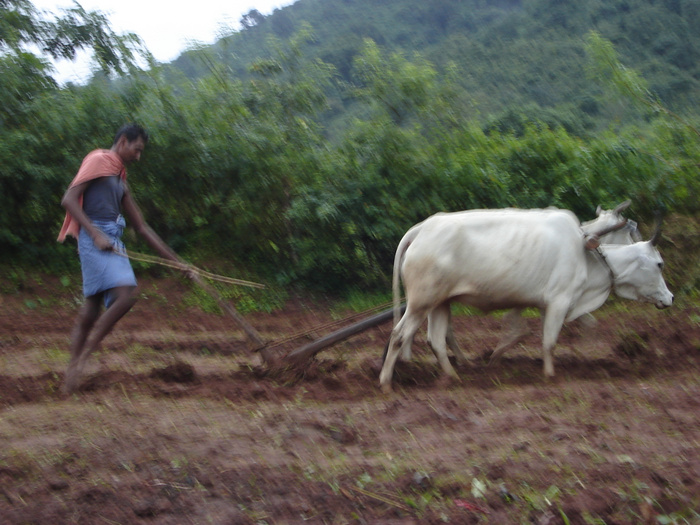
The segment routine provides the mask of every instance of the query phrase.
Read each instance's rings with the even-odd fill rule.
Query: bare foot
[[[62,392],[66,394],[71,394],[78,390],[82,373],[83,365],[78,359],[77,361],[71,362],[68,367],[65,376],[65,380],[64,384],[62,388]]]

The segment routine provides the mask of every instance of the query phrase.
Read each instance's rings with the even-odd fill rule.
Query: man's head
[[[139,160],[142,153],[149,138],[147,132],[141,126],[134,124],[128,124],[119,129],[116,135],[111,149],[121,157],[125,165]]]

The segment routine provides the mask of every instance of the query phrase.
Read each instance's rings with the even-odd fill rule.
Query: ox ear
[[[600,230],[595,232],[592,232],[591,236],[601,237],[614,231],[616,231],[624,227],[627,223],[627,219],[623,218],[621,221],[614,225]]]
[[[627,200],[614,207],[616,208],[612,211],[616,214],[620,214],[623,211],[627,209],[631,204],[631,200]]]

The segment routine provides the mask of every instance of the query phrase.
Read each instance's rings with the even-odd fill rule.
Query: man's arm
[[[147,225],[138,206],[133,198],[128,186],[125,183],[125,190],[122,202],[122,210],[129,223],[135,230],[140,235],[145,239],[148,245],[164,258],[175,261],[182,262],[175,252]]]
[[[112,241],[93,224],[83,210],[80,199],[89,185],[93,181],[89,181],[70,187],[65,193],[60,203],[72,217],[80,224],[81,228],[85,229],[92,238],[96,247],[101,250],[112,250],[113,246]]]

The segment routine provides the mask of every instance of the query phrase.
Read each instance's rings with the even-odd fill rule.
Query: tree
[[[651,207],[668,207],[696,212],[700,190],[697,180],[698,152],[700,129],[687,118],[671,110],[653,93],[649,90],[645,81],[637,72],[624,66],[621,62],[611,42],[605,39],[598,32],[589,32],[587,39],[587,51],[591,58],[591,74],[639,107],[655,116],[660,117],[661,129],[654,129],[653,143],[649,143],[638,153],[654,158],[659,165],[655,175],[651,175],[644,181],[639,181],[639,186],[648,190],[639,197],[646,199]]]
[[[44,19],[28,0],[0,0],[0,56],[12,56],[42,63],[41,73],[47,76],[51,68],[47,61],[28,50],[31,46],[38,47],[43,55],[55,59],[74,59],[78,50],[92,50],[94,59],[102,72],[108,75],[113,73],[122,74],[136,70],[139,54],[148,55],[140,39],[134,34],[117,35],[111,28],[105,15],[97,11],[85,11],[77,1],[73,7],[64,10],[64,15],[51,20]]]
[[[101,72],[122,74],[135,71],[140,40],[132,35],[119,36],[112,31],[105,16],[96,12],[87,12],[77,3],[60,18],[46,20],[28,0],[0,0],[0,206],[3,210],[0,220],[0,252],[11,258],[22,251],[25,256],[55,238],[53,227],[60,214],[55,209],[67,182],[66,173],[78,168],[79,160],[72,158],[76,150],[92,146],[91,140],[102,141],[111,135],[127,114],[115,94],[107,95],[104,83],[96,83],[93,87],[60,89],[52,76],[52,66],[48,58],[74,58],[77,50],[91,48]],[[93,95],[100,100],[90,111],[81,106],[93,99]],[[80,142],[79,148],[71,149],[68,144],[73,138]]]
[[[378,104],[387,112],[394,123],[398,125],[405,124],[406,120],[430,102],[430,91],[437,73],[430,63],[418,57],[417,62],[410,62],[397,53],[386,55],[372,40],[366,39],[363,48],[354,63],[355,73],[360,85],[356,90],[356,96]]]
[[[619,93],[631,99],[634,103],[655,113],[667,116],[686,127],[700,137],[700,131],[684,118],[667,108],[648,88],[645,81],[633,70],[625,67],[621,62],[611,42],[603,38],[599,33],[593,31],[588,34],[587,41],[587,50],[592,60],[592,66],[591,73],[596,77],[602,79]]]
[[[256,9],[251,9],[247,14],[243,15],[240,21],[241,26],[245,29],[249,29],[258,25],[264,21],[264,16]]]

